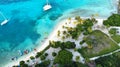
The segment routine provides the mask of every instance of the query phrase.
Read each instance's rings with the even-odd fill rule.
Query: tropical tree
[[[56,52],[52,52],[52,56],[54,57],[58,54]]]
[[[117,29],[115,28],[111,28],[113,29],[110,29],[109,33],[113,35],[117,35],[116,34]]]
[[[30,58],[31,60],[35,59],[35,57],[31,56]]]
[[[62,50],[60,51],[59,51],[58,55],[55,57],[54,62],[54,63],[63,64],[68,64],[72,61],[72,57],[73,57],[72,53],[66,50]]]
[[[41,60],[45,60],[46,58],[46,56],[42,55],[40,57]]]
[[[107,26],[107,25],[112,26],[120,26],[120,15],[118,14],[113,14],[109,17],[108,18],[108,19],[103,21],[103,24]]]

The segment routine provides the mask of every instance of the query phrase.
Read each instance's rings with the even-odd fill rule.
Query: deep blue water
[[[65,18],[69,17],[70,16],[80,15],[81,16],[87,16],[87,17],[97,13],[101,17],[107,17],[111,15],[111,12],[115,12],[116,11],[116,7],[117,6],[113,5],[114,0],[49,0],[49,1],[53,8],[47,11],[43,11],[43,7],[46,3],[46,1],[44,0],[0,0],[0,11],[10,20],[6,25],[2,26],[0,26],[0,67],[3,66],[10,61],[11,58],[17,56],[19,57],[18,50],[19,50],[23,51],[27,49],[29,50],[34,48],[39,45],[37,43],[37,42],[42,40],[49,35],[45,35],[45,31],[46,32],[49,34],[53,30],[55,26],[58,22],[56,22],[58,18],[62,17]],[[4,20],[2,16],[0,16],[0,22],[2,22]]]

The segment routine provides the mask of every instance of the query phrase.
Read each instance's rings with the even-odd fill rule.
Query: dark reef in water
[[[20,2],[27,1],[31,1],[29,0],[0,0],[0,4],[8,4],[16,2]]]
[[[61,18],[62,14],[52,14],[54,15],[50,15],[49,18],[51,20],[57,20],[60,16]]]

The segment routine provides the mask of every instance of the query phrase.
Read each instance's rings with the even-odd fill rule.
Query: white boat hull
[[[7,20],[4,20],[2,23],[1,21],[1,26],[7,23],[9,20],[5,19]]]
[[[52,6],[48,4],[43,7],[44,11],[51,9],[52,7]]]

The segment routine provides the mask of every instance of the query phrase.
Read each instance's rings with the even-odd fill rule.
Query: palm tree
[[[62,36],[62,40],[66,39],[65,38],[65,36]]]
[[[57,36],[60,36],[60,31],[58,29]]]
[[[66,35],[68,33],[65,31],[63,31],[63,34]]]
[[[68,20],[70,24],[71,21],[71,18],[69,16]]]

